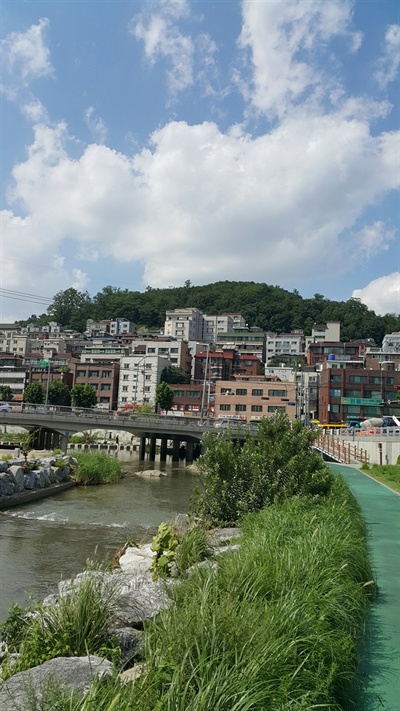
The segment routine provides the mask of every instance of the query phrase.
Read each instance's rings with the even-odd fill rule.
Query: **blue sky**
[[[145,2],[6,0],[0,1],[2,49],[1,102],[1,156],[2,186],[0,322],[44,312],[54,293],[71,286],[95,294],[107,285],[143,291],[145,287],[181,286],[188,278],[195,285],[221,280],[249,280],[278,285],[307,297],[317,292],[336,300],[358,297],[378,313],[400,313],[399,180],[399,133],[400,4],[395,0],[264,0],[223,1],[149,0]],[[17,292],[33,295],[19,299]]]

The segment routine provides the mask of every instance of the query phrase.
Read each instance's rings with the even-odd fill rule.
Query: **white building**
[[[313,343],[326,342],[336,343],[340,342],[340,322],[331,322],[327,321],[326,324],[316,324],[312,327],[312,331],[311,336],[307,336],[305,340],[305,350],[307,351],[309,345]]]
[[[245,320],[241,314],[237,313],[225,313],[227,314],[215,315],[208,315],[204,314],[203,319],[204,319],[203,326],[203,340],[210,343],[215,343],[219,333],[226,333],[245,328],[246,324]]]
[[[5,330],[0,332],[0,351],[7,352],[18,355],[23,358],[29,355],[31,349],[30,344],[30,340],[27,335],[23,335],[18,331],[13,331]]]
[[[123,334],[134,333],[136,329],[136,324],[128,319],[122,318],[116,318],[115,320],[111,320],[109,325],[109,329],[110,335],[114,335],[112,336]]]
[[[203,336],[203,315],[201,311],[195,308],[184,308],[171,310],[166,312],[166,318],[164,326],[164,335],[173,337],[179,340],[201,340]]]
[[[272,332],[266,332],[266,365],[275,356],[287,355],[290,356],[304,356],[304,338],[303,333],[299,331],[299,332],[277,334]]]
[[[161,374],[165,367],[171,366],[171,362],[169,358],[150,354],[144,355],[132,355],[121,358],[121,364],[118,397],[118,404],[120,408],[127,404],[142,404],[146,403],[155,404],[156,389],[160,383]]]
[[[396,353],[400,352],[400,332],[393,332],[395,333],[385,334],[382,344],[382,351],[385,353]]]

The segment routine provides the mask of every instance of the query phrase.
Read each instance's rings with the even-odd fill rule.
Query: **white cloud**
[[[374,73],[374,77],[380,88],[383,89],[392,81],[396,79],[400,62],[400,25],[390,25],[387,29],[385,36],[385,44],[384,53],[377,63],[378,65],[376,72]]]
[[[388,230],[382,221],[375,221],[374,223],[364,226],[363,229],[353,234],[353,238],[360,252],[364,254],[367,258],[371,258],[373,256],[389,249],[390,243],[394,238],[395,233],[394,230]]]
[[[91,106],[85,110],[85,121],[95,140],[102,144],[105,142],[107,135],[107,129],[103,120],[103,119],[95,117],[95,109]]]
[[[395,272],[372,281],[363,288],[354,290],[351,297],[360,298],[363,303],[378,314],[383,315],[389,313],[400,314],[400,272]]]
[[[318,98],[331,90],[335,83],[324,72],[318,60],[318,51],[334,37],[348,34],[352,7],[350,0],[329,0],[329,2],[315,2],[315,0],[277,0],[273,2],[254,2],[250,0],[243,0],[243,26],[239,41],[239,47],[250,50],[252,69],[251,100],[255,108],[263,112],[270,117],[283,116],[295,104],[306,99],[311,95]],[[360,36],[352,37],[353,51],[359,47],[361,40]]]
[[[212,123],[190,126],[183,122],[171,122],[153,134],[150,146],[130,158],[107,147],[93,144],[87,147],[79,159],[72,159],[67,152],[69,138],[65,124],[52,128],[38,125],[26,161],[13,169],[15,183],[10,198],[24,218],[8,212],[3,227],[4,246],[13,253],[32,255],[32,261],[40,261],[36,254],[59,253],[65,238],[74,240],[78,257],[91,255],[144,265],[144,283],[159,287],[182,283],[187,277],[198,284],[219,279],[247,279],[302,287],[318,272],[319,278],[352,269],[359,255],[359,242],[363,233],[366,256],[375,248],[384,249],[390,235],[380,223],[362,229],[353,245],[339,237],[359,219],[367,206],[397,186],[399,177],[395,150],[398,139],[396,134],[370,135],[367,122],[339,114],[321,117],[294,114],[272,132],[254,139],[235,128],[225,135]],[[46,284],[51,294],[63,287],[52,278]],[[328,244],[330,259],[326,259]]]
[[[173,95],[193,84],[193,63],[194,45],[191,37],[180,32],[176,23],[180,19],[187,16],[189,9],[188,4],[182,0],[167,1],[147,5],[146,11],[141,15],[136,17],[130,24],[130,30],[136,39],[143,41],[147,59],[152,63],[162,58],[168,62],[167,79],[169,91]]]
[[[37,25],[32,25],[29,29],[24,32],[12,32],[1,42],[3,62],[4,69],[13,80],[18,83],[26,84],[34,79],[51,74],[53,70],[51,65],[49,49],[45,46],[44,37],[45,33],[49,25],[49,20],[46,18],[42,18]]]
[[[31,121],[36,124],[39,123],[48,123],[49,119],[48,114],[45,108],[38,98],[32,97],[26,103],[21,105],[21,112]]]

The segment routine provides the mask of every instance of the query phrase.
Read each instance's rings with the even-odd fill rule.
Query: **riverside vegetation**
[[[160,565],[159,574],[176,576],[165,586],[173,604],[145,624],[140,677],[133,683],[123,684],[117,675],[93,683],[83,699],[50,683],[43,692],[40,704],[36,696],[25,711],[133,711],[217,711],[283,711],[319,708],[335,710],[362,708],[361,684],[357,674],[358,649],[369,602],[375,591],[368,555],[365,527],[356,501],[341,478],[334,475],[312,449],[313,434],[297,423],[292,424],[282,415],[273,422],[261,422],[259,442],[247,438],[241,447],[225,432],[207,441],[208,450],[200,460],[201,485],[192,512],[202,519],[172,541],[173,531],[163,527],[153,545],[160,562],[164,542],[169,552],[166,565]],[[113,592],[105,599],[89,576],[86,592],[70,597],[67,604],[53,607],[49,622],[47,609],[37,605],[33,615],[14,607],[0,632],[8,648],[3,665],[3,677],[58,655],[98,654],[112,660],[118,670],[118,644],[106,634],[107,616],[112,614]],[[228,524],[239,525],[240,548],[207,561],[206,527]],[[16,660],[9,655],[18,652]]]

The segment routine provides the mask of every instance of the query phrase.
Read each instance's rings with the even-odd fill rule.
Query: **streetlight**
[[[50,359],[47,361],[44,359],[40,361],[40,367],[44,367],[48,366],[47,378],[46,389],[45,402],[45,406],[47,409],[49,392],[50,376],[50,370],[52,361]]]

